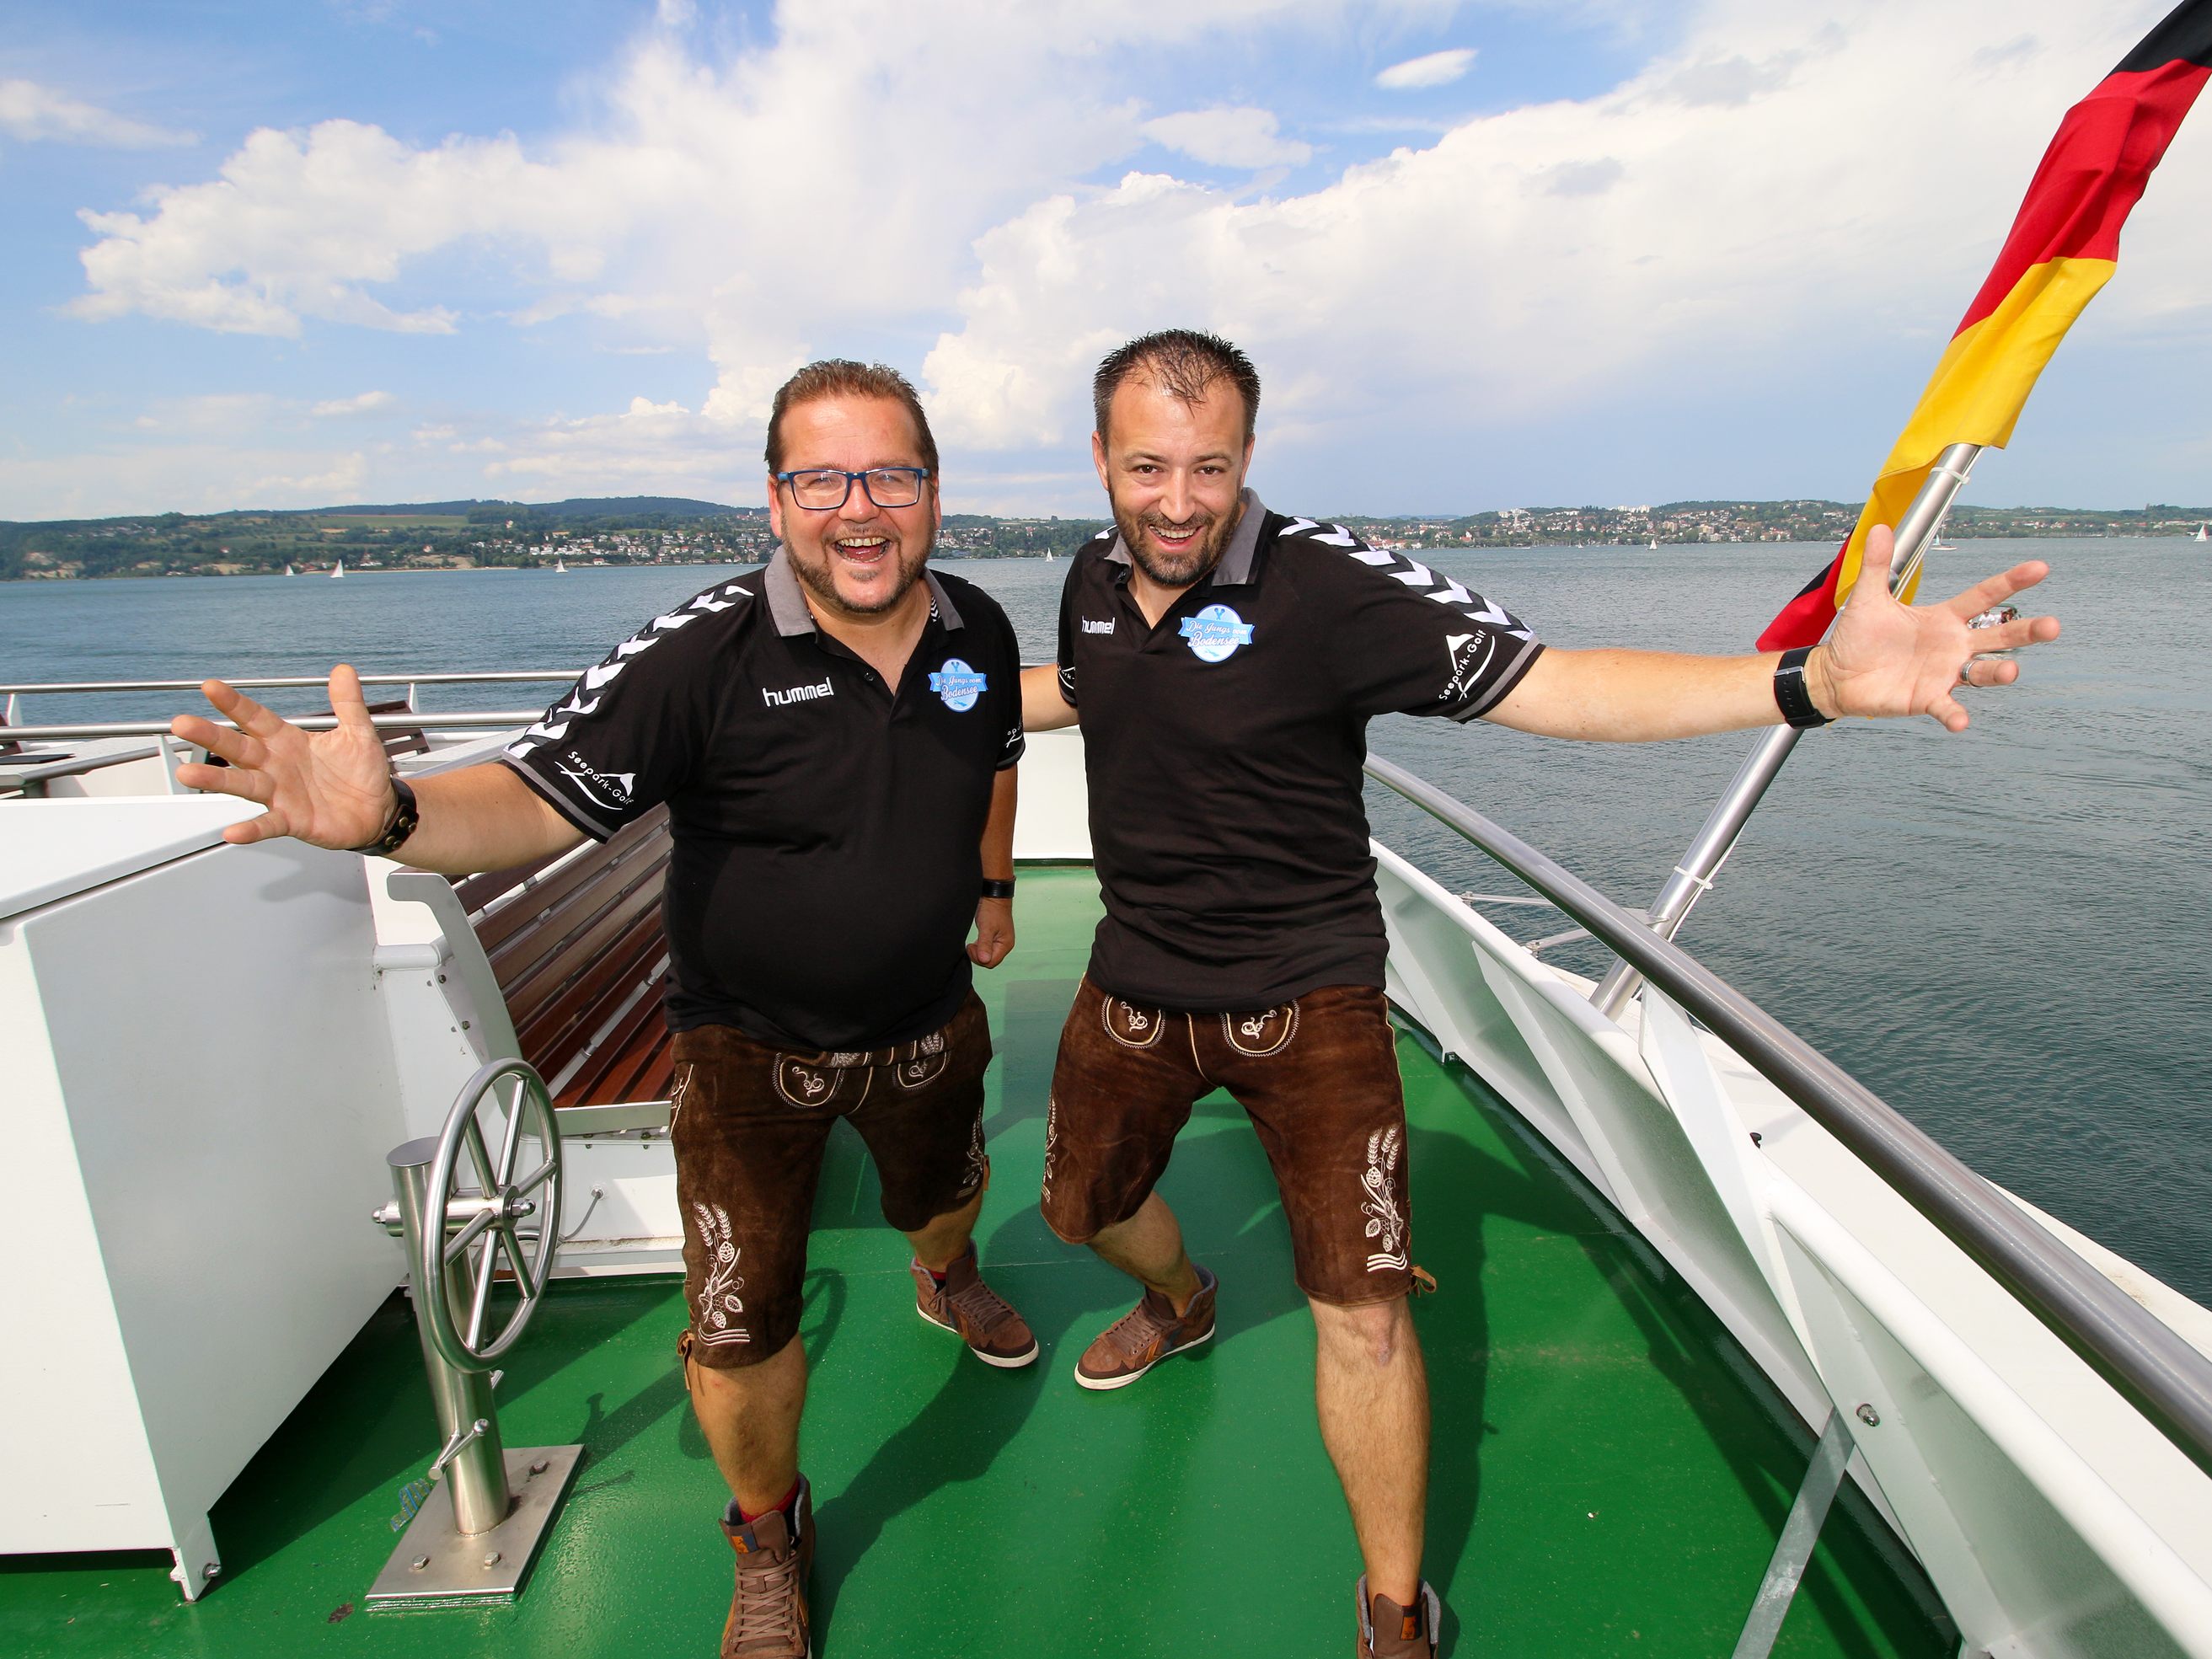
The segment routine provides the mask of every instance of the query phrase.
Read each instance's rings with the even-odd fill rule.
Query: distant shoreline
[[[546,565],[500,564],[380,567],[348,566],[343,580],[400,575],[451,575],[493,572],[519,575],[572,574],[591,571],[696,568],[757,569],[760,559],[714,558],[580,562],[556,572]],[[0,584],[68,583],[167,580],[286,579],[282,572],[263,568],[226,570],[203,567],[190,569],[110,571],[91,575],[72,571],[27,570],[0,574]],[[1950,532],[1959,544],[2024,540],[2115,540],[2194,543],[2194,533],[2175,531],[2104,531],[2095,532],[2009,531],[1970,534],[1961,530]],[[1547,541],[1489,541],[1393,545],[1409,552],[1522,552],[1547,547],[1569,552],[1636,549],[1636,540]],[[1657,550],[1753,545],[1828,547],[1838,544],[1828,540],[1685,540],[1657,542]],[[1042,551],[991,551],[939,546],[933,554],[937,559],[1033,560],[1044,562],[1060,556]],[[327,567],[295,570],[289,580],[332,580]]]

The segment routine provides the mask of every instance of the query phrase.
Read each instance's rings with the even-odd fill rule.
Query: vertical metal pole
[[[166,733],[161,733],[156,735],[159,755],[164,771],[166,793],[173,796],[185,793],[177,776],[177,757],[171,746],[172,738]]]
[[[514,1504],[488,1374],[454,1367],[434,1351],[418,1316],[417,1328],[438,1423],[444,1437],[444,1475],[452,1495],[457,1529],[465,1535],[484,1533],[505,1520]],[[428,1215],[429,1174],[439,1143],[433,1138],[406,1142],[387,1155],[410,1261],[419,1260],[418,1247],[427,1228],[443,1237],[445,1217]],[[473,1285],[465,1258],[447,1263],[445,1291],[450,1306],[466,1309],[472,1304]],[[435,1287],[417,1285],[417,1297],[439,1293]]]
[[[1802,732],[1784,726],[1763,734],[1650,907],[1651,927],[1670,939],[1712,881]],[[1942,451],[1894,531],[1895,548],[1890,575],[1891,592],[1903,592],[1918,574],[1927,549],[1969,476],[1982,446],[1954,443]],[[1624,962],[1616,961],[1593,993],[1592,1000],[1599,1012],[1615,1020],[1640,988],[1643,977]]]

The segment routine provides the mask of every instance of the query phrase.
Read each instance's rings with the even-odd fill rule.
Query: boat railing
[[[529,724],[543,714],[543,705],[520,710],[423,712],[418,708],[418,688],[429,685],[564,684],[577,678],[580,670],[492,671],[454,672],[371,672],[360,675],[362,686],[405,686],[406,711],[371,716],[376,726],[419,730],[480,731]],[[197,693],[204,679],[0,684],[0,697],[5,697],[3,732],[9,740],[21,742],[78,741],[164,735],[169,732],[169,719],[89,722],[21,724],[21,700],[31,696],[161,692]],[[326,689],[327,678],[322,676],[226,677],[226,683],[240,690]],[[309,732],[331,729],[337,723],[334,715],[286,715],[290,723]]]
[[[2186,1457],[2212,1474],[2212,1362],[1988,1182],[1823,1054],[1640,918],[1500,826],[1399,765],[1370,757],[1367,774],[1453,830],[1565,915],[1716,1036],[1908,1202],[2125,1399]]]
[[[57,780],[85,775],[91,773],[161,757],[164,749],[159,744],[106,751],[82,757],[70,757],[21,767],[6,763],[15,757],[0,756],[0,794],[12,794],[28,799],[45,798],[50,783]]]

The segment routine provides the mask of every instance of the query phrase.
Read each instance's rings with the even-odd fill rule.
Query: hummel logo
[[[1097,620],[1089,618],[1082,618],[1082,629],[1085,633],[1111,635],[1115,630],[1116,619]]]
[[[826,677],[822,682],[781,690],[762,689],[765,706],[779,707],[798,702],[834,696],[834,688],[830,678]]]

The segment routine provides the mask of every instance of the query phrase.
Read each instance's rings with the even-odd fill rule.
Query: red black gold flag
[[[1774,619],[1756,642],[1761,651],[1811,645],[1821,639],[1856,582],[1865,536],[1873,526],[1897,524],[1943,448],[1955,442],[2000,447],[2008,441],[2028,394],[2068,328],[2114,271],[2121,228],[2197,94],[2212,74],[2212,0],[2185,0],[2065,117],[2041,162],[1994,268],[1978,293],[1884,465],[1851,535],[1832,563]]]

